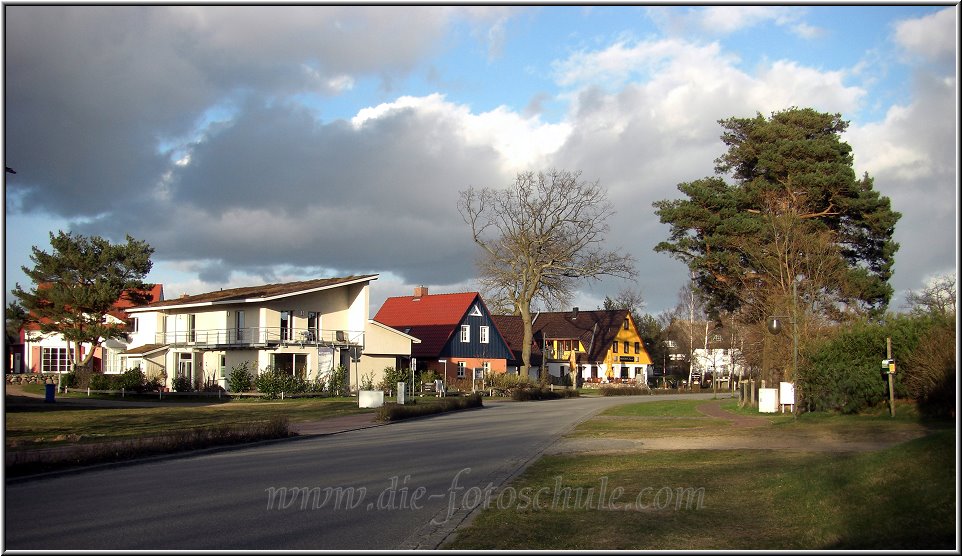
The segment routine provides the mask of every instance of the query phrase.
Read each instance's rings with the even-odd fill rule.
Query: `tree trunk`
[[[530,306],[525,304],[518,304],[519,310],[523,325],[522,362],[522,367],[519,371],[519,375],[523,375],[526,379],[529,378],[529,370],[531,366],[531,348],[533,337],[533,325],[530,310]]]

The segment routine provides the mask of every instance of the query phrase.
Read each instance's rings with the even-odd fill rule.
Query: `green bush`
[[[507,390],[511,390],[519,388],[533,388],[537,386],[530,381],[528,377],[517,374],[497,373],[488,373],[485,377],[485,383],[493,388]]]
[[[193,390],[193,386],[189,377],[185,375],[178,375],[173,378],[172,385],[174,392],[189,392]]]
[[[836,411],[844,413],[856,413],[873,407],[885,401],[888,395],[887,379],[881,367],[881,361],[886,358],[886,337],[892,338],[893,357],[898,362],[906,362],[917,349],[920,339],[936,323],[932,318],[904,315],[889,315],[884,322],[859,321],[847,326],[836,335],[806,349],[806,362],[800,366],[798,383],[803,407],[810,411]],[[895,395],[903,398],[907,393],[903,381],[904,373],[897,372],[894,379]]]
[[[397,405],[399,404],[386,404],[380,407],[376,413],[376,419],[382,421],[395,421],[403,419],[465,409],[482,407],[482,397],[478,394],[440,399],[435,403]]]
[[[383,374],[383,378],[379,384],[378,388],[385,391],[392,391],[396,390],[398,382],[405,382],[409,386],[412,379],[410,369],[396,369],[392,366],[384,367]]]
[[[342,396],[347,395],[348,381],[347,369],[343,365],[337,367],[330,372],[327,381],[327,390],[331,396]]]
[[[282,371],[269,368],[259,374],[254,380],[254,385],[257,390],[262,393],[269,399],[274,399],[278,397],[283,393],[288,394],[295,394],[304,392],[307,386],[305,381]]]
[[[374,390],[374,372],[373,371],[361,376],[359,380],[359,385],[361,390],[369,391]]]
[[[61,385],[62,384],[64,388],[80,388],[79,384],[79,380],[76,372],[72,371],[63,374],[61,380],[62,380]]]
[[[518,388],[511,391],[511,398],[516,401],[545,400],[579,397],[578,390],[551,390],[547,388]]]
[[[119,388],[128,391],[134,391],[141,392],[145,390],[146,377],[139,367],[124,372],[114,379],[115,389]]]
[[[638,395],[651,394],[650,390],[646,388],[634,386],[635,387],[624,387],[602,386],[599,390],[600,396],[619,396]]]
[[[251,371],[252,363],[248,361],[244,361],[241,365],[232,367],[227,379],[227,385],[230,392],[247,392],[252,390],[253,386],[253,375]]]
[[[119,389],[116,384],[114,377],[98,373],[95,373],[90,376],[89,387],[93,390],[108,390]]]

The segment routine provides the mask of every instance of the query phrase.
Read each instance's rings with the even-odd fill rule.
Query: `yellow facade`
[[[604,362],[608,370],[608,376],[613,376],[613,367],[628,364],[640,364],[651,365],[652,361],[637,330],[634,322],[629,312],[626,318],[625,323],[619,330],[612,345],[609,346]]]

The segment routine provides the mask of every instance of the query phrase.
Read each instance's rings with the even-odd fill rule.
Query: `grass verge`
[[[267,421],[238,424],[222,424],[187,428],[156,435],[122,439],[109,442],[67,445],[54,448],[8,451],[6,458],[6,476],[13,477],[34,474],[92,464],[121,461],[141,457],[270,439],[284,438],[292,435],[287,417],[274,416]]]
[[[667,451],[612,455],[547,456],[532,466],[508,488],[502,488],[469,527],[443,548],[464,550],[517,549],[569,550],[750,550],[843,549],[951,549],[955,547],[955,431],[946,430],[881,451],[856,454],[834,454],[751,450],[715,451]]]

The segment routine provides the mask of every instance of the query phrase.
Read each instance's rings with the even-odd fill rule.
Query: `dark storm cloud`
[[[291,94],[304,91],[329,92],[330,81],[346,74],[388,74],[407,71],[438,37],[445,13],[437,8],[376,9],[360,7],[296,7],[6,6],[5,10],[6,160],[22,172],[15,193],[24,197],[23,207],[69,217],[97,215],[157,186],[170,161],[159,151],[164,142],[188,135],[205,111],[239,91],[256,91],[262,94]]]
[[[293,105],[249,105],[226,126],[192,149],[190,163],[178,169],[171,179],[169,198],[148,202],[128,217],[102,219],[87,227],[151,238],[161,257],[172,260],[216,259],[217,265],[243,271],[264,265],[285,264],[297,266],[373,270],[387,268],[413,282],[452,283],[473,277],[474,245],[456,207],[458,191],[474,184],[499,184],[506,181],[497,169],[498,155],[488,147],[466,147],[452,122],[443,117],[404,109],[370,121],[357,128],[345,121],[318,124],[307,111]],[[204,278],[223,277],[223,272],[205,267]]]

